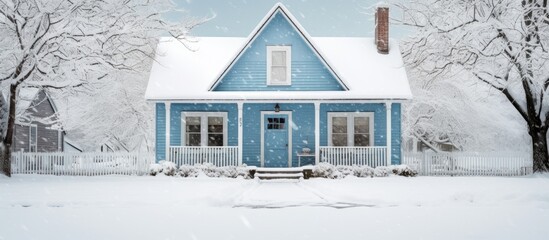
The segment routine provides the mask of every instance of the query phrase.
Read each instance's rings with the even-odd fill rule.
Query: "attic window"
[[[267,85],[291,85],[291,46],[267,46]]]

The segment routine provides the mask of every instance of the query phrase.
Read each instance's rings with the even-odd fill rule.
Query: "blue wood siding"
[[[261,142],[261,111],[273,111],[276,103],[263,103],[259,104],[244,103],[243,108],[243,163],[252,166],[260,166]],[[337,104],[320,104],[320,146],[327,146],[328,140],[327,127],[327,118],[328,112],[374,112],[374,146],[386,146],[386,111],[384,103],[353,104],[347,103]],[[292,117],[292,140],[292,166],[297,166],[297,153],[306,146],[315,152],[314,121],[314,103],[285,103],[280,105],[281,111],[292,111]],[[181,112],[185,111],[198,112],[228,112],[228,146],[238,146],[237,104],[187,104],[173,103],[171,107],[171,135],[170,140],[172,146],[181,146]],[[392,164],[401,164],[401,104],[395,102],[392,106]],[[165,129],[166,125],[165,112],[165,105],[161,103],[156,103],[156,157],[157,161],[165,159]],[[314,158],[302,158],[302,165],[314,164]]]
[[[401,164],[401,108],[401,104],[399,103],[393,103],[392,106],[391,126],[392,130],[391,139],[392,165]]]
[[[155,107],[156,111],[156,161],[165,160],[165,156],[166,138],[166,113],[165,104],[163,103],[156,103]]]
[[[170,132],[170,146],[181,146],[181,112],[185,111],[196,112],[227,112],[228,128],[227,135],[228,133],[228,146],[238,146],[238,136],[237,119],[238,115],[237,110],[237,104],[195,104],[189,103],[185,104],[181,103],[172,103],[170,110],[171,127]],[[166,145],[166,109],[164,103],[156,103],[156,161],[165,160],[166,155],[165,151]]]
[[[243,125],[244,129],[243,136],[243,163],[252,166],[260,166],[261,142],[261,111],[274,111],[275,102],[265,104],[244,104],[243,109]],[[282,111],[292,111],[292,119],[293,123],[292,132],[292,166],[297,166],[297,157],[296,153],[301,151],[302,148],[307,147],[314,151],[315,147],[314,139],[314,106],[312,103],[279,104]],[[302,165],[309,163],[314,163],[314,159],[302,159]]]
[[[227,141],[228,146],[238,146],[238,128],[237,124],[238,120],[237,103],[229,104],[203,104],[181,103],[175,103],[171,104],[170,115],[171,120],[170,139],[170,146],[182,146],[181,139],[181,112],[227,112],[227,124],[228,128],[227,133],[228,134]]]
[[[374,146],[386,146],[386,135],[387,131],[386,126],[387,125],[386,118],[386,109],[384,103],[353,104],[344,103],[340,104],[320,104],[320,146],[328,146],[328,112],[374,112]]]
[[[320,109],[320,146],[328,146],[327,119],[327,112],[353,112],[357,111],[362,112],[374,112],[374,146],[387,146],[386,133],[387,135],[387,122],[386,109],[384,103],[373,103],[369,104],[321,104]],[[391,130],[391,144],[392,164],[401,164],[401,103],[392,103]]]
[[[262,31],[248,47],[237,61],[227,73],[214,90],[215,91],[331,91],[344,90],[340,83],[329,70],[306,42],[302,36],[283,15],[279,11],[267,24]],[[292,86],[267,86],[266,71],[267,45],[291,45],[291,72]]]

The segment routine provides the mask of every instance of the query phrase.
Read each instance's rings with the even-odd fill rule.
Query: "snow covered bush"
[[[196,168],[202,172],[205,175],[209,177],[220,177],[221,175],[216,166],[211,163],[202,163],[204,164],[199,164],[195,165],[195,169]]]
[[[163,173],[168,176],[172,176],[176,175],[177,169],[177,167],[175,163],[167,161],[160,161],[159,164],[160,164],[162,169],[162,173]]]
[[[162,168],[160,164],[158,164],[154,163],[156,164],[151,164],[149,169],[151,170],[149,171],[151,176],[156,176],[157,174],[162,172]]]
[[[358,166],[350,166],[344,165],[340,165],[336,167],[337,171],[339,171],[341,173],[342,177],[353,176],[353,175],[356,176],[355,173],[355,168]]]
[[[248,172],[247,167],[246,165],[243,165],[239,166],[232,166],[218,167],[217,170],[219,177],[236,178],[240,176],[244,178],[245,179],[250,179],[249,170]]]
[[[219,176],[231,178],[237,178],[239,173],[236,166],[226,166],[224,167],[220,167],[218,168]]]
[[[197,177],[199,174],[199,172],[197,168],[189,165],[181,165],[179,168],[178,175],[182,177]]]
[[[392,173],[396,175],[408,177],[413,177],[417,176],[418,172],[414,169],[410,167],[407,165],[395,165],[393,166],[392,167]]]
[[[353,175],[357,177],[373,177],[374,175],[374,169],[369,166],[365,165],[361,166],[354,166],[354,170]]]
[[[320,163],[314,167],[313,170],[313,175],[314,177],[318,177],[334,179],[342,178],[342,176],[341,172],[339,172],[335,166],[328,163]]]
[[[379,166],[374,169],[373,176],[378,177],[388,177],[391,172],[391,171],[388,167],[384,166]]]

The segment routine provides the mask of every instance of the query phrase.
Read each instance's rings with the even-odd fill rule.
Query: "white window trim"
[[[36,124],[29,124],[29,152],[37,152],[37,146],[38,138],[37,140],[38,132],[38,128]],[[34,145],[35,149],[34,151],[31,151],[33,145],[31,140],[32,130],[33,126],[36,129],[34,138],[36,142],[35,143]]]
[[[228,116],[227,112],[181,112],[181,146],[186,146],[186,128],[185,117],[200,117],[201,123],[201,147],[208,147],[208,130],[207,126],[208,122],[208,117],[223,117],[223,146],[228,146],[228,135],[227,116]]]
[[[374,146],[374,137],[375,139],[374,130],[374,112],[328,112],[328,142],[329,146],[333,146],[332,139],[332,117],[347,117],[347,140],[348,146],[354,146],[354,117],[369,117],[369,147]]]
[[[291,76],[291,46],[267,46],[267,85],[272,86],[286,86],[291,85],[292,81]],[[285,51],[286,53],[286,80],[288,80],[284,83],[272,83],[271,75],[272,69],[272,52],[274,51]]]

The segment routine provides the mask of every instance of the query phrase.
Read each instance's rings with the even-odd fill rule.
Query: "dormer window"
[[[291,46],[267,46],[267,85],[275,86],[280,85],[291,85]]]

